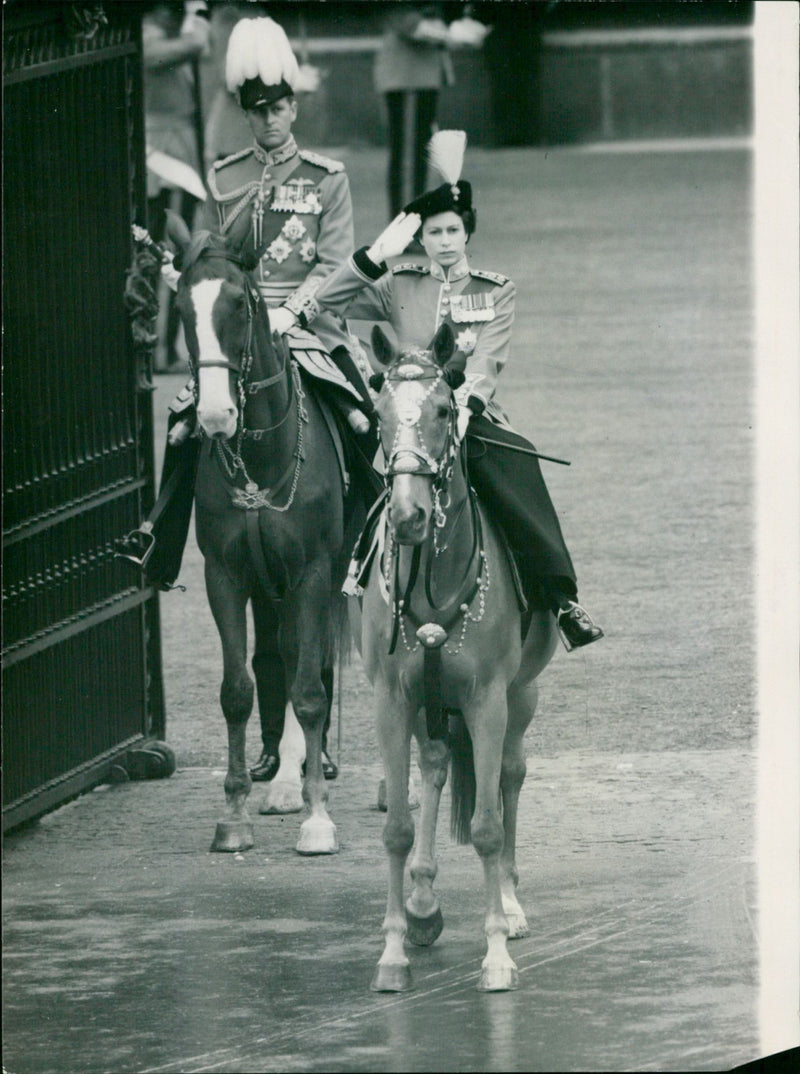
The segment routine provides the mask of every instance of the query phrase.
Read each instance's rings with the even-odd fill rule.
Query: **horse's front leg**
[[[464,714],[472,738],[476,789],[475,807],[470,828],[471,840],[483,863],[486,899],[485,933],[487,940],[487,954],[483,961],[478,987],[482,991],[499,991],[512,990],[518,988],[518,970],[507,949],[509,925],[503,908],[501,886],[501,860],[504,838],[499,787],[502,749],[507,723],[507,702],[505,685],[497,681],[490,688],[479,692],[465,709]]]
[[[421,807],[417,840],[410,867],[413,889],[406,903],[406,911],[409,941],[419,946],[428,946],[434,943],[443,930],[443,919],[438,898],[433,887],[438,868],[435,853],[435,841],[441,794],[446,781],[450,753],[446,740],[429,740],[424,726],[425,716],[422,709],[416,732],[419,745],[419,764],[422,781]]]
[[[527,919],[517,897],[518,873],[516,863],[516,836],[519,796],[526,772],[526,762],[523,744],[524,733],[533,718],[538,694],[535,684],[510,689],[508,696],[508,726],[503,747],[500,786],[503,809],[504,840],[500,866],[502,901],[509,928],[509,939],[523,938],[529,934]]]
[[[242,851],[254,846],[253,826],[245,805],[252,785],[246,763],[246,725],[253,707],[254,685],[246,666],[247,631],[246,612],[248,595],[232,585],[224,569],[215,560],[207,558],[205,562],[205,576],[208,599],[220,636],[223,654],[223,677],[220,693],[220,700],[228,731],[228,768],[224,784],[228,815],[217,823],[215,835],[211,845],[211,851],[229,852]]]
[[[407,922],[403,902],[404,871],[408,855],[414,842],[414,829],[408,798],[411,729],[414,709],[397,691],[391,691],[383,681],[375,685],[374,698],[379,742],[383,761],[386,783],[387,812],[382,838],[389,858],[389,878],[386,911],[383,923],[384,948],[371,984],[372,991],[400,992],[410,989],[412,985],[409,962],[404,950]]]

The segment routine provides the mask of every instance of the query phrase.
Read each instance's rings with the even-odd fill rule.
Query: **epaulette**
[[[408,262],[394,265],[391,270],[393,274],[398,274],[402,272],[409,272],[422,275],[430,272],[429,267],[415,262]]]
[[[314,152],[305,150],[299,150],[299,155],[302,160],[325,169],[330,173],[335,173],[345,171],[345,165],[341,162]]]
[[[509,282],[509,277],[505,276],[501,274],[484,270],[479,270],[470,268],[470,275],[476,278],[488,280],[501,286]]]
[[[233,154],[220,160],[215,161],[212,165],[212,170],[217,171],[253,153],[253,147],[249,146],[244,149],[240,150]]]

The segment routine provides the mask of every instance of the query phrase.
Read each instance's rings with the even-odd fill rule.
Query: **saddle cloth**
[[[343,390],[358,403],[362,401],[359,393],[336,364],[315,334],[296,325],[285,334],[292,355],[301,367],[313,377],[327,382]],[[363,363],[358,359],[366,360],[356,338],[351,336],[352,342],[350,353],[360,370],[364,375]],[[369,369],[364,376],[365,383],[371,373]]]

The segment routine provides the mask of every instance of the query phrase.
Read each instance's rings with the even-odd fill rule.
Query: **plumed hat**
[[[443,212],[452,211],[461,214],[472,211],[472,188],[468,182],[460,179],[466,145],[466,133],[462,131],[444,130],[435,133],[430,140],[427,151],[429,163],[434,170],[439,172],[446,182],[432,191],[427,192],[414,200],[405,207],[404,211],[418,213],[423,221],[429,217]]]
[[[246,110],[265,104],[269,104],[283,97],[293,94],[298,80],[299,67],[285,32],[273,19],[264,17],[253,19],[243,18],[234,26],[229,39],[226,58],[226,83],[229,91],[238,93],[240,106]]]

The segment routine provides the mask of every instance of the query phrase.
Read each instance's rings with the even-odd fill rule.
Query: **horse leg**
[[[509,926],[502,904],[500,862],[504,838],[499,789],[502,747],[507,725],[507,702],[505,685],[498,682],[478,694],[465,708],[464,715],[472,739],[476,790],[475,806],[470,828],[471,840],[483,863],[486,899],[485,933],[487,940],[487,954],[483,961],[478,986],[480,991],[503,991],[516,989],[518,985],[518,969],[507,949]]]
[[[255,673],[263,743],[268,752],[278,754],[280,764],[273,780],[267,784],[265,797],[258,811],[263,814],[284,814],[300,812],[303,807],[301,792],[302,778],[301,768],[305,753],[303,735],[287,697],[286,674],[279,646],[279,620],[276,606],[257,588],[253,595],[252,604],[255,632],[255,644],[252,665]]]
[[[435,854],[435,840],[441,794],[447,778],[449,751],[446,741],[429,739],[423,728],[419,728],[417,736],[419,744],[419,764],[422,781],[422,794],[418,836],[411,862],[410,871],[413,885],[411,894],[406,902],[407,939],[416,946],[428,946],[434,943],[443,930],[443,917],[433,885],[438,869]]]
[[[283,731],[279,746],[279,768],[273,780],[268,785],[265,798],[259,812],[263,814],[285,814],[301,812],[303,807],[302,784],[302,767],[306,754],[306,745],[304,733],[297,719],[292,703],[288,701],[286,706]]]
[[[534,714],[538,692],[534,684],[510,689],[508,697],[509,719],[503,747],[500,782],[503,811],[504,842],[500,865],[502,901],[509,927],[509,939],[523,938],[530,933],[524,912],[517,899],[516,890],[519,878],[516,863],[516,833],[519,796],[526,772],[526,761],[523,746],[524,733]]]
[[[298,601],[296,627],[287,631],[287,644],[285,654],[287,665],[296,669],[290,691],[292,704],[305,738],[305,776],[302,787],[302,797],[310,816],[302,823],[297,849],[298,853],[309,855],[337,853],[339,849],[335,826],[328,813],[327,806],[329,796],[322,772],[322,733],[327,711],[327,696],[322,679],[323,657],[328,637],[327,591],[324,596],[309,588]]]
[[[385,771],[387,792],[387,814],[383,832],[383,840],[389,859],[389,878],[386,911],[383,922],[384,948],[371,984],[371,991],[399,992],[412,988],[409,962],[404,950],[407,922],[403,904],[404,872],[407,858],[414,841],[414,829],[408,799],[411,723],[413,714],[407,703],[382,684],[375,688],[374,697],[379,741]]]
[[[205,576],[208,599],[220,636],[223,654],[223,677],[220,693],[220,700],[228,731],[228,768],[224,784],[228,813],[227,817],[217,823],[215,835],[210,850],[221,852],[234,852],[249,849],[254,843],[253,826],[246,808],[246,801],[252,785],[246,763],[245,745],[246,727],[253,706],[254,684],[247,671],[246,662],[247,634],[246,610],[247,594],[236,589],[230,582],[223,568],[211,559],[205,559]]]

